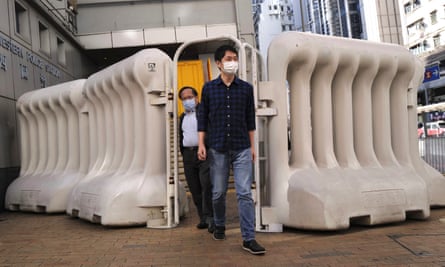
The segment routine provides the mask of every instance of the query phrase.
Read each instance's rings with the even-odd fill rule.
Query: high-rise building
[[[420,55],[432,52],[445,44],[445,2],[442,0],[400,0],[401,9],[402,23],[404,29],[403,34],[404,44],[415,54]]]
[[[379,1],[375,0],[287,0],[252,0],[256,42],[261,52],[265,57],[267,47],[273,38],[278,34],[284,31],[293,30],[350,38],[363,39],[380,42],[403,44],[402,37],[398,0]]]
[[[347,37],[358,38],[358,39],[362,38],[362,33],[361,12],[359,2],[358,0],[347,0],[343,1],[333,0],[313,0],[307,2],[309,13],[313,19],[311,24],[312,26],[312,31],[320,34]]]
[[[322,34],[375,41],[402,44],[402,39],[401,26],[399,14],[399,6],[397,0],[382,1],[346,0],[298,0],[302,5],[306,7],[308,16],[307,20],[308,28],[311,32]]]
[[[400,0],[400,5],[402,21],[404,45],[413,53],[417,55],[423,59],[426,64],[424,81],[418,92],[418,103],[424,105],[441,102],[445,102],[445,2],[442,0]],[[445,113],[442,112],[435,117],[445,119]]]
[[[296,30],[295,10],[294,1],[288,0],[252,0],[253,15],[255,35],[257,46],[265,58],[267,53],[267,48],[272,39],[281,32]]]

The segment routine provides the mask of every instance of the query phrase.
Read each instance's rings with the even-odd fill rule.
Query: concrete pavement
[[[228,196],[227,222],[226,241],[215,241],[206,230],[198,230],[195,226],[198,221],[193,205],[189,213],[177,228],[160,230],[141,227],[117,228],[109,228],[72,218],[63,214],[52,215],[15,212],[0,212],[0,266],[445,266],[445,209],[433,209],[429,219],[425,221],[417,221],[411,220],[400,223],[370,227],[352,226],[349,230],[333,232],[323,232],[305,231],[285,228],[283,233],[257,233],[257,241],[268,249],[265,256],[253,256],[241,248],[241,237],[238,222],[235,196],[232,191]]]

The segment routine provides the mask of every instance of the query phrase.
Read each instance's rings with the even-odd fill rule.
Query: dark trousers
[[[192,196],[193,201],[197,209],[199,217],[201,222],[207,222],[208,218],[213,217],[212,198],[212,188],[210,179],[209,164],[208,160],[204,161],[198,160],[197,155],[197,148],[184,148],[182,152],[184,166],[184,170],[187,183]]]

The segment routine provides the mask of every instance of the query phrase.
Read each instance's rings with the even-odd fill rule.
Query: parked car
[[[438,137],[439,136],[445,136],[445,121],[436,121],[434,122],[427,122],[426,124],[427,132],[427,136],[431,137],[434,136]],[[417,133],[419,138],[424,137],[425,137],[424,132],[424,128],[422,123],[418,123],[418,128]]]

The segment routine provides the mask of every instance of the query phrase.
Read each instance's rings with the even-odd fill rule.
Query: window
[[[421,5],[421,1],[419,0],[414,0],[413,3],[413,9],[419,8]]]
[[[40,47],[40,51],[44,52],[45,54],[50,55],[50,39],[48,27],[47,27],[43,24],[40,22],[38,23],[39,27],[39,31]]]
[[[437,35],[433,37],[433,43],[434,47],[436,47],[440,46],[440,35]]]
[[[412,9],[411,9],[412,7],[410,2],[404,5],[405,14],[407,14],[411,13]]]
[[[15,2],[15,29],[16,33],[20,35],[29,39],[29,33],[30,35],[29,28],[29,20],[28,11],[23,5],[18,2]]]
[[[408,35],[412,35],[418,32],[418,31],[422,31],[424,30],[426,26],[423,20],[418,20],[407,27]]]
[[[428,45],[426,41],[419,43],[411,47],[410,46],[410,51],[415,55],[422,53],[426,51],[427,51],[428,47]]]
[[[59,64],[65,65],[66,63],[65,42],[61,39],[59,38],[57,38],[57,59]]]
[[[434,11],[430,13],[431,24],[433,24],[433,25],[437,23],[437,10]]]

